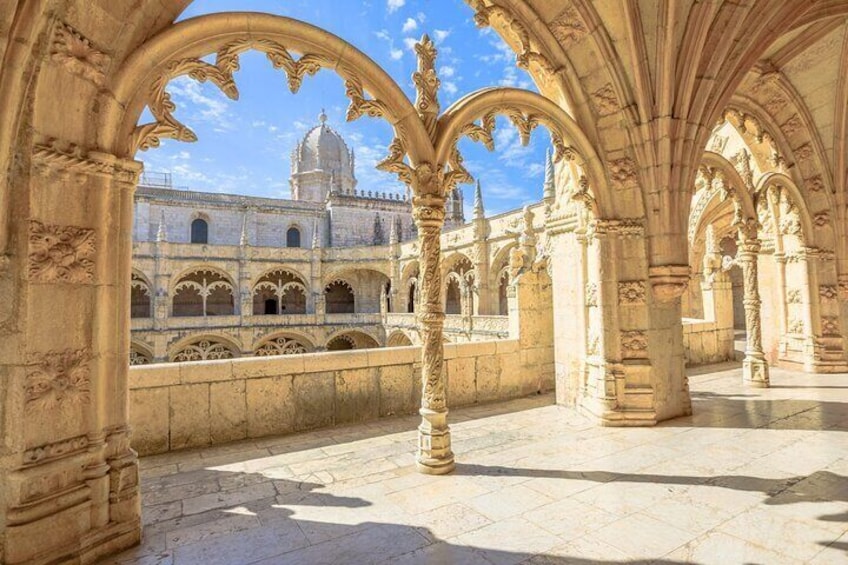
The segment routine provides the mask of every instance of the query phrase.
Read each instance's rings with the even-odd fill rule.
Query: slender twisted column
[[[444,198],[430,195],[413,199],[413,215],[417,226],[420,250],[420,298],[418,318],[422,342],[422,403],[420,411],[422,421],[419,427],[419,447],[417,463],[419,472],[429,474],[443,474],[451,472],[455,465],[447,422],[446,385],[444,375],[443,325],[445,316],[441,300],[440,247],[440,236],[445,217]]]
[[[760,311],[761,302],[758,287],[758,269],[757,262],[760,243],[757,239],[740,239],[737,260],[743,270],[744,288],[744,304],[747,339],[745,357],[743,364],[743,378],[745,383],[757,387],[769,387],[769,375],[768,366],[762,348],[761,318]]]

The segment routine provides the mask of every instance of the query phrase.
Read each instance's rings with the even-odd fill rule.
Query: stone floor
[[[848,563],[848,375],[808,375],[773,369],[771,390],[744,389],[738,368],[728,365],[690,376],[695,415],[648,429],[599,428],[569,409],[553,406],[550,395],[452,412],[453,443],[458,462],[455,474],[439,478],[419,474],[413,469],[417,418],[399,418],[362,425],[144,458],[141,462],[145,529],[144,545],[108,561],[112,563],[223,564],[260,563],[305,564],[408,563],[628,563]]]

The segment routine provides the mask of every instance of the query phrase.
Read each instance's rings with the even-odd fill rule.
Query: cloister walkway
[[[666,563],[846,563],[848,549],[848,375],[810,375],[773,369],[771,389],[745,389],[737,364],[690,372],[695,415],[651,428],[599,428],[572,410],[553,405],[551,395],[458,410],[451,415],[458,469],[450,476],[434,477],[414,472],[417,417],[390,419],[368,424],[142,458],[141,462],[145,528],[143,545],[114,558],[109,563],[217,564],[244,563],[314,564],[319,563],[625,563],[635,561]]]

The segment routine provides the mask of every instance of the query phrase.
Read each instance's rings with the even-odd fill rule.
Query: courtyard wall
[[[418,412],[421,398],[420,346],[212,361],[156,364],[130,367],[130,422],[133,433],[132,445],[142,456],[186,448],[201,447],[249,438],[277,435]],[[449,406],[460,406],[511,399],[554,389],[552,345],[527,346],[511,340],[444,345]]]

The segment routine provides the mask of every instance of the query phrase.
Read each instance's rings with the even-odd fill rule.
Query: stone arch
[[[168,357],[170,362],[202,361],[209,360],[232,359],[240,356],[241,347],[233,338],[216,334],[204,334],[200,336],[195,335],[184,338],[171,347]]]
[[[325,289],[335,281],[342,281],[349,286],[355,297],[355,313],[381,313],[381,300],[385,298],[384,294],[387,283],[391,282],[387,266],[382,266],[373,269],[370,263],[359,266],[337,269],[325,277]],[[326,312],[330,312],[329,307]]]
[[[414,313],[417,309],[418,294],[420,289],[418,277],[419,275],[419,264],[417,260],[412,260],[403,267],[401,274],[402,285],[400,289],[401,293],[399,297],[403,306],[402,311],[409,313]]]
[[[457,156],[456,143],[462,135],[482,143],[490,150],[494,149],[493,131],[495,127],[494,116],[505,115],[518,130],[522,140],[527,140],[538,124],[546,125],[551,135],[554,152],[553,160],[562,167],[571,162],[579,171],[578,177],[586,177],[592,192],[591,199],[587,199],[588,193],[572,194],[567,197],[584,201],[596,216],[613,217],[617,214],[615,204],[619,198],[610,193],[607,182],[607,168],[598,156],[594,147],[581,127],[561,108],[551,101],[533,92],[517,89],[500,87],[479,90],[463,97],[446,110],[440,119],[440,134],[436,150],[438,162],[447,164],[451,172],[461,179],[468,175]],[[619,193],[638,186],[635,169],[631,161],[627,165],[620,163],[619,168],[625,167],[624,179],[618,186]],[[630,200],[636,203],[637,210],[629,209],[628,214],[645,214],[639,194]]]
[[[103,110],[98,129],[100,146],[115,155],[131,157],[135,150],[158,146],[160,137],[170,137],[191,142],[197,137],[174,117],[163,89],[170,79],[184,75],[201,76],[217,85],[230,98],[237,99],[238,91],[233,78],[240,54],[249,50],[263,51],[287,73],[290,90],[296,93],[304,76],[313,74],[322,68],[332,69],[346,81],[346,93],[351,100],[348,110],[348,120],[364,115],[384,118],[394,127],[397,137],[403,141],[412,163],[433,161],[429,136],[403,91],[379,65],[349,43],[322,29],[294,19],[267,14],[242,12],[212,14],[189,19],[174,25],[149,40],[129,56],[110,84],[109,94],[100,100]],[[149,101],[156,123],[135,126]],[[215,64],[206,63],[201,58],[217,53]],[[296,61],[289,51],[304,54]],[[373,94],[373,99],[366,98],[367,93]]]
[[[253,315],[281,314],[302,314],[306,313],[308,290],[303,278],[295,271],[285,268],[267,269],[257,280],[252,287],[253,299]]]
[[[413,343],[410,337],[404,332],[400,330],[395,330],[388,336],[387,341],[387,347],[397,347],[412,346]]]
[[[129,366],[145,365],[153,363],[155,358],[152,347],[138,340],[132,340],[130,346]]]
[[[235,309],[236,287],[225,273],[216,269],[209,269],[199,268],[186,270],[179,278],[175,278],[171,297],[172,307],[172,316],[201,316],[234,315]]]
[[[380,339],[367,329],[341,329],[330,334],[327,338],[325,343],[328,351],[333,351],[336,349],[330,349],[330,344],[336,341],[341,340],[346,341],[354,346],[350,349],[359,349],[376,348],[380,347]]]
[[[327,351],[341,351],[357,349],[356,342],[351,336],[343,334],[339,334],[327,340],[325,347]]]
[[[315,347],[311,340],[301,332],[285,331],[275,333],[264,337],[255,344],[253,348],[253,352],[254,356],[263,356],[286,355],[306,353],[314,351]]]
[[[148,278],[144,274],[137,270],[133,269],[130,282],[131,295],[130,314],[130,318],[149,318],[153,316],[153,308],[152,304],[153,290]]]
[[[356,293],[350,283],[342,279],[338,279],[331,282],[324,287],[324,291],[326,313],[330,314],[343,313],[356,313]]]

